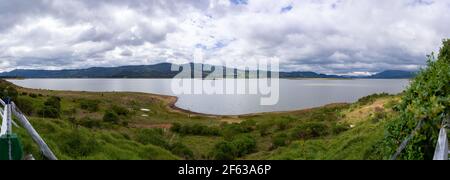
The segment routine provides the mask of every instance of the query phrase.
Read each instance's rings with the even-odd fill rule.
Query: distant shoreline
[[[339,102],[325,104],[321,106],[290,110],[282,111],[272,111],[258,112],[243,114],[211,114],[199,112],[192,111],[188,109],[183,108],[176,105],[179,99],[177,96],[160,94],[144,92],[122,91],[85,91],[63,90],[41,89],[23,87],[19,85],[12,83],[16,86],[22,89],[26,89],[34,91],[52,91],[63,92],[86,93],[135,93],[137,94],[142,93],[151,95],[159,97],[161,100],[165,101],[168,109],[173,112],[177,112],[185,114],[191,116],[214,117],[218,118],[229,117],[241,117],[258,115],[265,114],[270,114],[287,113],[318,108],[335,104],[347,104],[349,103]],[[294,79],[285,79],[288,80],[300,80],[298,81],[305,80],[328,80],[332,81],[337,80],[359,80],[357,79],[334,79],[318,78],[320,79],[314,78],[304,78],[300,79],[296,78]],[[99,79],[130,79],[128,78],[27,78],[30,79],[89,79],[94,79],[92,80]],[[18,79],[12,78],[10,79],[5,79],[6,81],[11,80],[27,80],[25,79]],[[152,78],[131,78],[134,79],[154,79]],[[369,80],[378,80],[376,79],[366,79]],[[392,80],[400,80],[398,79],[389,79]],[[386,80],[385,78],[380,80]],[[360,80],[365,80],[364,78]]]
[[[278,79],[291,80],[410,80],[414,78],[355,78],[357,77],[351,78],[287,78],[281,77]],[[106,77],[86,78],[80,78],[76,77],[72,78],[43,78],[45,77],[39,78],[16,78],[4,77],[0,77],[0,79],[11,80],[17,80],[38,79],[151,79],[160,80],[181,79],[188,79],[186,78],[116,78]],[[257,79],[264,79],[262,78],[218,78],[210,79],[198,78],[192,78],[194,79],[209,80],[213,80],[234,79],[250,79],[248,80]],[[266,79],[270,79],[268,78],[263,78]]]

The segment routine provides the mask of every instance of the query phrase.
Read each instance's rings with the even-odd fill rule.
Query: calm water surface
[[[360,98],[375,93],[380,93],[384,92],[394,94],[399,93],[405,89],[410,81],[405,79],[385,80],[372,80],[366,79],[344,80],[296,80],[280,79],[280,95],[277,105],[265,106],[260,105],[260,100],[263,95],[178,95],[179,99],[176,105],[181,108],[200,113],[223,115],[235,115],[264,112],[285,111],[296,110],[321,106],[332,103],[347,102],[354,102]],[[79,91],[106,92],[116,91],[117,92],[140,92],[176,96],[172,91],[172,79],[26,79],[24,80],[9,80],[10,82],[23,87],[39,89]]]

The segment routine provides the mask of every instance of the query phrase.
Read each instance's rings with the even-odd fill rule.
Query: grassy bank
[[[396,114],[389,109],[399,99],[392,96],[382,95],[366,97],[353,104],[334,104],[312,109],[278,113],[265,113],[243,116],[205,116],[171,108],[177,98],[140,93],[101,93],[37,90],[18,87],[1,80],[0,87],[14,87],[17,91],[16,102],[29,117],[31,122],[60,159],[382,159],[382,155],[377,153],[377,146],[383,138],[383,127],[388,118]],[[43,159],[36,146],[22,128],[13,129],[22,139],[26,153],[31,153],[39,159]]]

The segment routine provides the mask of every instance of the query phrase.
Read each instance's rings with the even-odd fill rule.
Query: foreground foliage
[[[394,154],[400,144],[416,127],[422,121],[423,125],[410,141],[398,159],[409,159],[413,160],[428,159],[432,159],[439,131],[443,119],[450,111],[450,40],[444,41],[437,60],[433,55],[429,56],[428,67],[422,70],[413,81],[402,97],[402,102],[396,108],[399,112],[399,116],[387,125],[387,134],[385,138],[386,148],[386,159],[390,158],[390,155]]]

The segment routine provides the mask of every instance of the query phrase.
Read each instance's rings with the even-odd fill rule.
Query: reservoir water
[[[297,110],[321,106],[332,103],[349,102],[355,102],[360,98],[371,94],[384,92],[394,94],[402,92],[409,85],[409,80],[405,79],[382,80],[374,79],[331,80],[325,79],[280,79],[279,84],[279,101],[274,105],[261,105],[260,100],[265,95],[259,94],[212,94],[208,95],[204,94],[197,95],[187,94],[175,94],[172,89],[172,79],[27,79],[23,80],[8,80],[11,82],[22,87],[38,89],[80,91],[103,92],[140,92],[165,95],[177,96],[179,99],[176,104],[177,107],[195,112],[220,115],[236,115],[265,112]],[[218,83],[224,80],[194,80],[199,81]]]

